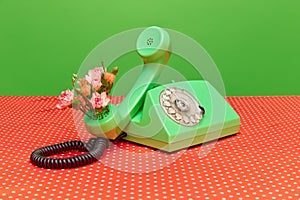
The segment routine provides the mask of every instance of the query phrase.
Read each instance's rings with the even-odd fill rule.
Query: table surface
[[[300,131],[300,96],[287,96],[285,97],[226,97],[228,101],[241,117],[241,128],[238,134],[171,154],[166,153],[128,142],[123,141],[107,150],[101,160],[90,165],[73,169],[54,170],[38,168],[30,163],[29,157],[32,151],[43,146],[75,139],[79,139],[72,115],[72,109],[59,110],[55,108],[56,97],[0,97],[0,123],[1,143],[0,154],[0,199],[80,199],[84,198],[119,199],[177,199],[198,198],[208,199],[225,197],[270,199],[274,197],[281,199],[299,199],[300,187],[299,157]],[[167,165],[144,172],[135,173],[132,169],[133,163],[147,163],[147,159],[141,160],[146,157],[133,156],[129,158],[128,155],[143,155],[156,153],[161,156],[173,157],[181,152],[179,156]],[[206,155],[202,155],[203,149],[211,149]],[[150,160],[151,166],[155,166],[156,160]],[[113,98],[114,103],[119,102],[120,98]]]

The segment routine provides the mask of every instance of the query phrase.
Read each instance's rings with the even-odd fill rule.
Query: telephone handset
[[[95,120],[91,120],[85,115],[85,123],[87,128],[89,132],[97,136],[104,136],[110,139],[114,139],[123,131],[143,105],[146,93],[153,85],[158,78],[162,71],[165,65],[168,61],[170,53],[170,39],[168,33],[164,29],[154,26],[146,29],[140,34],[137,40],[136,46],[138,54],[140,55],[144,62],[144,65],[141,73],[134,84],[124,100],[120,104],[116,106],[110,104],[110,111],[108,115],[103,119],[99,121]]]
[[[159,86],[153,87],[153,84],[158,78],[168,61],[171,50],[171,40],[169,34],[163,29],[154,25],[144,30],[137,39],[136,49],[138,53],[144,61],[144,66],[140,75],[131,90],[120,104],[116,106],[111,105],[111,111],[106,118],[98,121],[93,121],[86,117],[85,122],[88,131],[96,136],[104,136],[110,139],[115,139],[122,131],[128,135],[123,139],[170,152],[215,139],[239,132],[239,117],[219,93],[207,81],[199,80],[177,82]],[[218,120],[214,120],[211,112],[214,108],[213,102],[219,102],[225,106],[224,110],[226,113],[222,121]]]
[[[85,126],[89,132],[98,137],[92,138],[86,143],[81,141],[69,141],[64,143],[43,147],[32,152],[30,158],[32,163],[40,167],[57,169],[79,167],[97,161],[102,155],[104,151],[108,146],[108,139],[117,141],[120,138],[168,152],[174,151],[191,146],[237,133],[240,126],[240,121],[239,117],[233,109],[210,83],[204,80],[195,80],[176,82],[158,86],[154,85],[162,71],[166,66],[171,52],[171,39],[167,31],[157,26],[146,28],[138,37],[136,47],[138,53],[144,61],[144,65],[141,74],[137,79],[131,90],[120,104],[116,105],[109,104],[109,111],[103,118],[95,120],[86,115],[84,117]],[[48,158],[48,156],[75,149],[81,151],[87,151],[88,153],[77,156],[66,158]]]
[[[142,32],[139,36],[137,40],[137,46],[136,44],[138,54],[143,58],[144,62],[143,70],[142,71],[132,88],[125,98],[122,103],[118,105],[118,114],[120,118],[120,127],[125,128],[131,118],[133,117],[143,104],[145,97],[146,92],[150,89],[153,83],[155,83],[164,67],[167,63],[169,58],[170,46],[170,39],[168,33],[164,30],[158,27],[150,27]]]

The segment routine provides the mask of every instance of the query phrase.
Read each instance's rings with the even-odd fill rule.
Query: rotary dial
[[[160,102],[161,106],[166,114],[173,120],[178,123],[182,125],[189,126],[193,126],[198,124],[202,118],[204,113],[204,109],[199,104],[196,98],[191,94],[187,91],[183,89],[174,87],[170,87],[162,91],[160,95]]]

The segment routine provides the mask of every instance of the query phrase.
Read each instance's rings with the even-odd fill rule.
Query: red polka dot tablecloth
[[[195,146],[186,150],[176,160],[161,168],[144,173],[138,173],[128,172],[111,167],[105,162],[98,161],[90,165],[79,168],[72,169],[54,170],[38,168],[30,163],[29,157],[32,151],[43,146],[63,142],[69,140],[79,139],[72,115],[72,109],[59,110],[55,108],[56,101],[55,97],[0,97],[0,131],[1,137],[0,156],[0,199],[141,199],[232,199],[300,199],[300,173],[299,169],[300,129],[300,97],[295,95],[290,97],[228,97],[227,100],[241,117],[241,128],[238,134],[221,139],[216,142]],[[150,152],[155,150],[129,142],[123,141],[117,144],[117,148],[129,152]],[[109,162],[124,164],[128,158],[114,155],[114,148],[106,151],[103,159],[110,158]],[[200,149],[208,147],[214,145],[206,156],[199,155]],[[119,102],[121,98],[114,98],[114,103]],[[173,154],[168,154],[171,158]]]

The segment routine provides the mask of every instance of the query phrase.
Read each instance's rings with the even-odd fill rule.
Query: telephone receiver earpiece
[[[164,66],[168,61],[170,53],[170,39],[169,35],[165,30],[161,28],[156,26],[152,26],[142,31],[137,40],[136,47],[138,53],[144,61],[144,65],[141,73],[133,86],[131,90],[127,95],[125,99],[117,106],[119,120],[118,124],[119,128],[124,129],[131,119],[137,112],[142,106],[147,92],[151,87],[153,83],[157,80]]]
[[[169,35],[165,30],[161,28],[156,26],[152,26],[144,30],[139,36],[137,40],[136,47],[138,53],[143,59],[145,64],[154,63],[167,64],[168,58],[169,60],[170,44],[170,39]]]

